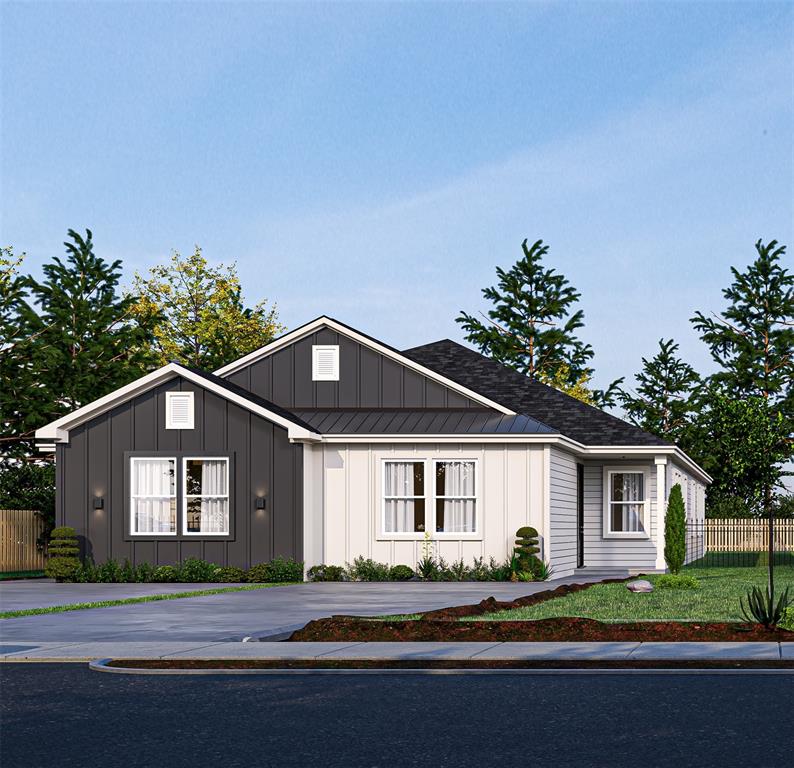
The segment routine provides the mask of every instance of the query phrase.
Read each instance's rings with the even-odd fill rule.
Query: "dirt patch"
[[[636,660],[632,661],[610,660],[454,660],[301,660],[195,660],[125,659],[108,662],[110,667],[129,669],[226,670],[273,669],[489,669],[698,669],[794,669],[794,660]]]
[[[605,623],[589,619],[573,617],[550,618],[531,621],[489,621],[467,622],[428,619],[390,622],[338,617],[311,622],[290,636],[287,642],[322,641],[345,642],[406,642],[410,641],[477,642],[501,641],[524,642],[555,642],[658,641],[667,642],[700,641],[723,642],[794,641],[794,632],[764,629],[761,625],[738,623],[655,622]]]

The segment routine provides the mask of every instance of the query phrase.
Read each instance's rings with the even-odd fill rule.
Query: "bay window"
[[[648,476],[648,469],[634,467],[605,467],[604,472],[604,537],[647,538]]]

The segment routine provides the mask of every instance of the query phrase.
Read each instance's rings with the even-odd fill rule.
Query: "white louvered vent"
[[[168,392],[166,395],[166,429],[194,429],[194,392]]]
[[[314,345],[312,348],[312,357],[313,361],[312,370],[313,381],[339,381],[339,345]]]

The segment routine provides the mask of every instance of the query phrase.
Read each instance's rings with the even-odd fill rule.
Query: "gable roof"
[[[176,377],[181,377],[287,429],[291,438],[312,440],[320,437],[313,428],[289,411],[244,389],[211,374],[172,362],[38,429],[35,436],[38,441],[68,442],[70,430]]]
[[[589,446],[672,446],[668,442],[597,408],[586,404],[552,387],[532,380],[511,368],[449,339],[404,350],[404,355],[468,387],[503,403],[517,412],[537,419],[567,437]]]
[[[214,372],[216,376],[225,378],[239,370],[323,328],[327,328],[350,338],[362,345],[377,352],[385,357],[389,358],[429,379],[433,380],[483,406],[507,415],[515,415],[515,411],[496,400],[477,390],[471,389],[460,382],[449,379],[442,372],[425,366],[396,349],[341,322],[327,316],[321,316],[279,337],[268,344],[220,368]]]

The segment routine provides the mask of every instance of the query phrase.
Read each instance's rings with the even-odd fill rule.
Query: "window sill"
[[[438,541],[482,541],[484,536],[480,533],[435,533],[429,540],[430,543]],[[376,541],[425,541],[425,535],[423,534],[380,534],[376,536]]]
[[[602,531],[602,538],[607,539],[645,540],[650,540],[650,535],[645,532],[612,532]]]

